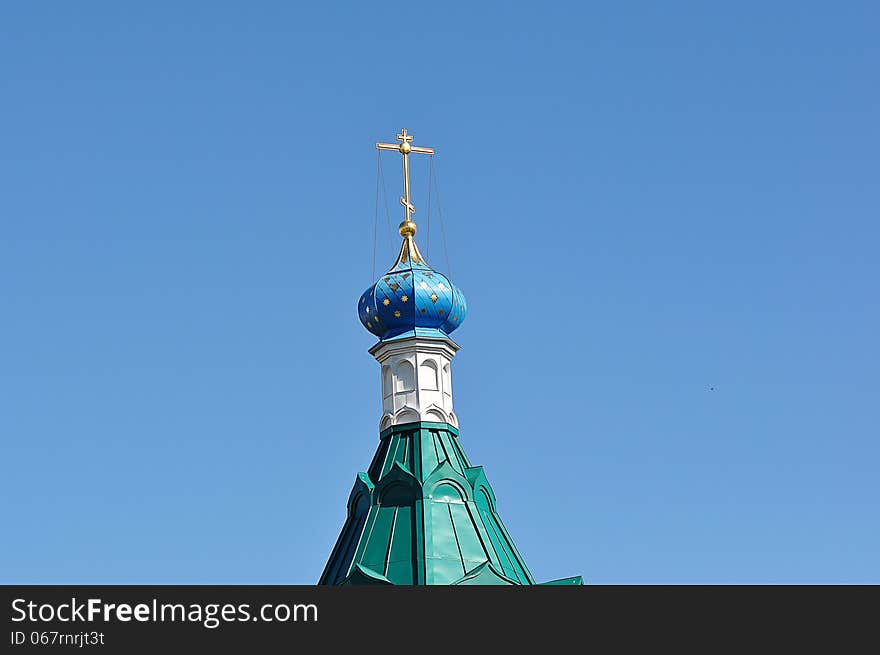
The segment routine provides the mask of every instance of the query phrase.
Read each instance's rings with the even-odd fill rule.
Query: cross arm
[[[410,146],[410,152],[413,153],[434,155],[435,153],[433,148],[414,146]],[[376,148],[380,150],[391,150],[400,151],[401,144],[376,143]]]

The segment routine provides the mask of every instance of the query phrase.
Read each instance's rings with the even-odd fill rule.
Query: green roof
[[[347,518],[319,582],[328,585],[355,584],[435,585],[477,584],[532,585],[536,583],[496,511],[495,495],[481,466],[471,466],[459,443],[457,429],[445,423],[416,422],[392,427],[381,434],[379,446],[367,473],[359,473],[349,498]],[[547,584],[581,584],[578,576]]]

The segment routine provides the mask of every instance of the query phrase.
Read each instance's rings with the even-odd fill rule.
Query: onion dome
[[[358,316],[365,328],[381,340],[387,340],[412,336],[427,336],[446,337],[465,320],[467,306],[464,295],[445,275],[434,270],[426,263],[413,238],[416,230],[415,222],[406,219],[399,228],[403,241],[398,259],[390,270],[364,291],[358,303]]]

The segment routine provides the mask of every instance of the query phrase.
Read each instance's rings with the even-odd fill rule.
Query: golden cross
[[[404,127],[396,137],[400,144],[377,143],[376,146],[378,150],[397,150],[402,154],[403,158],[404,196],[400,197],[400,203],[405,207],[405,219],[404,223],[411,223],[411,217],[415,212],[415,208],[411,201],[410,194],[410,174],[408,157],[410,153],[426,154],[433,155],[435,150],[432,148],[414,146],[409,143],[414,139],[407,131]]]

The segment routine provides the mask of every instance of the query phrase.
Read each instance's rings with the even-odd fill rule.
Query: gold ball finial
[[[410,220],[406,220],[401,222],[399,226],[399,232],[401,236],[405,238],[414,236],[416,232],[416,223]]]
[[[400,152],[406,155],[407,155],[411,152],[412,148],[412,147],[409,142],[405,141],[404,142],[400,144],[399,148]]]

